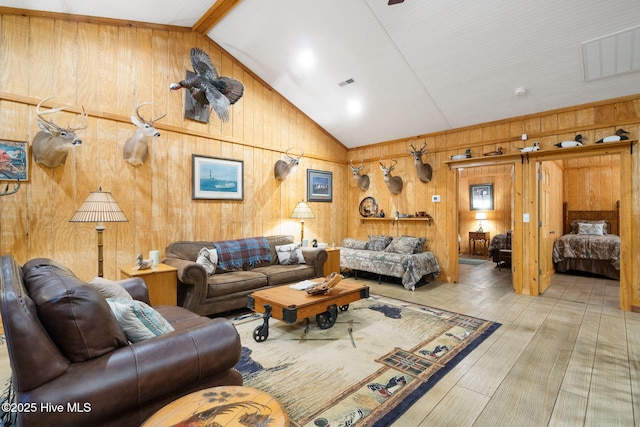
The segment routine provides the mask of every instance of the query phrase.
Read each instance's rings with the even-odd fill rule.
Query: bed
[[[563,235],[555,241],[553,248],[553,260],[556,270],[560,272],[577,271],[585,272],[603,276],[616,280],[620,280],[620,249],[619,226],[619,200],[614,211],[569,211],[567,201],[563,205]]]

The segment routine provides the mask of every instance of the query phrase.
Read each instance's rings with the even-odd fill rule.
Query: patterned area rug
[[[320,329],[313,318],[291,325],[273,319],[269,319],[269,335],[267,341],[255,342],[252,336],[253,330],[263,322],[261,315],[252,313],[232,319],[240,333],[243,350],[242,358],[236,367],[243,375],[244,385],[268,392],[280,401],[291,418],[292,426],[388,426],[434,385],[439,379],[493,332],[500,324],[456,313],[385,297],[374,296],[352,303],[346,311],[339,311],[335,325],[328,329]]]

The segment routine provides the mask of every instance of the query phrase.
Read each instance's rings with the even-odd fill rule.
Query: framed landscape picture
[[[489,183],[487,184],[470,185],[469,189],[470,193],[470,210],[494,210],[493,189],[493,184]]]
[[[192,184],[193,188],[192,195],[192,199],[225,200],[243,200],[243,161],[237,160],[197,155],[192,155]]]
[[[26,142],[13,141],[0,139],[0,181],[28,181],[28,167],[27,144]]]
[[[332,172],[308,169],[307,172],[307,201],[312,202],[332,202]]]

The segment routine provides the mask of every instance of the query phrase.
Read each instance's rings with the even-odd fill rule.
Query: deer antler
[[[81,109],[82,113],[81,111],[82,125],[81,123],[80,127],[75,128],[71,128],[69,124],[68,127],[68,128],[73,131],[75,131],[85,129],[87,128],[87,114],[85,111],[84,106],[82,106]]]
[[[353,170],[357,172],[358,172],[363,169],[364,165],[362,159],[361,161],[361,165],[358,167],[354,166],[353,164],[353,160],[350,160],[350,164],[352,169]]]
[[[40,120],[51,126],[57,127],[51,120],[47,120],[43,117],[41,117],[45,114],[52,114],[66,109],[66,107],[55,108],[55,107],[50,109],[47,111],[42,111],[40,108],[44,102],[54,97],[50,96],[40,101],[36,106],[36,114]]]
[[[289,147],[285,152],[285,156],[290,159],[296,159],[296,157],[294,157],[288,154],[289,152],[293,147]],[[304,151],[302,151],[302,153],[297,158],[298,160],[302,158],[304,154]]]
[[[9,192],[9,184],[7,183],[3,191],[0,191],[0,196],[5,196],[10,195],[15,193],[19,190],[21,183],[20,179],[18,177],[17,182],[17,184],[14,184],[13,190]],[[8,177],[7,175],[0,171],[1,174]]]
[[[150,105],[154,103],[148,101],[143,103],[136,106],[136,107],[135,111],[137,118],[143,122],[147,123],[147,122],[139,112],[140,108],[145,105]],[[166,113],[162,115],[148,122],[148,123],[152,124],[156,121],[160,120],[161,119],[168,114]]]

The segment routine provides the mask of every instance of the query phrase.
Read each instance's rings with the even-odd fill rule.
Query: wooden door
[[[563,176],[561,167],[556,162],[548,161],[549,162],[538,163],[538,177],[539,189],[538,194],[539,200],[538,204],[539,208],[539,234],[538,238],[539,246],[539,293],[541,294],[549,287],[552,277],[555,272],[552,255],[554,240],[562,234],[562,210],[563,190],[561,185]]]

